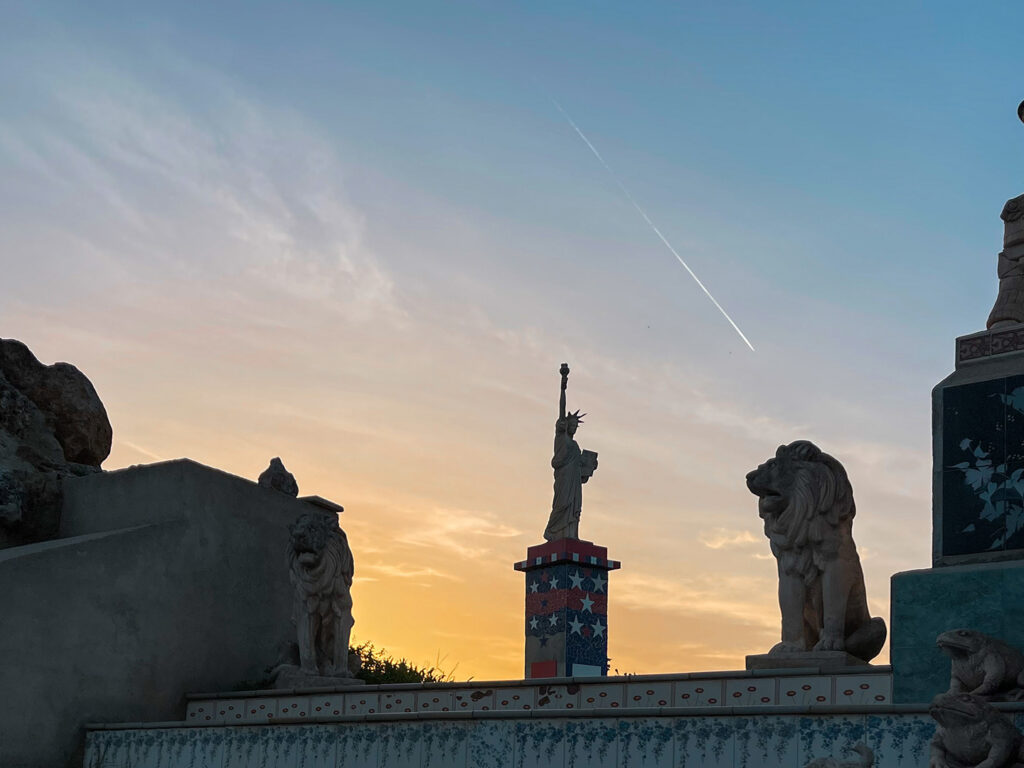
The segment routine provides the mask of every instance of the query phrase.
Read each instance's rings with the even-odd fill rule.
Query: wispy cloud
[[[179,71],[188,100],[116,67],[81,61],[67,71],[41,70],[37,91],[44,103],[40,110],[0,116],[0,155],[12,185],[24,178],[41,189],[39,215],[49,215],[63,238],[64,259],[84,258],[113,282],[192,280],[197,288],[214,285],[227,299],[271,291],[356,319],[401,318],[392,278],[380,259],[365,245],[365,219],[343,190],[346,170],[332,145],[316,126],[294,112],[255,101],[212,72]]]
[[[461,577],[429,567],[402,564],[384,563],[373,563],[359,566],[362,568],[391,578],[410,579],[442,579],[454,581],[462,581]]]
[[[760,544],[762,540],[756,537],[748,530],[738,530],[722,528],[716,528],[699,532],[698,541],[706,547],[714,550],[741,547],[753,544]]]
[[[522,535],[522,531],[499,521],[493,513],[472,511],[449,508],[435,508],[418,517],[418,522],[405,529],[396,539],[400,544],[452,551],[462,557],[475,558],[484,557],[490,553],[496,540],[509,539]]]
[[[765,628],[778,628],[778,608],[758,598],[767,593],[765,581],[759,578],[724,574],[702,578],[684,578],[673,580],[647,574],[623,572],[616,585],[617,600],[636,608],[687,615],[702,615],[721,616],[739,620]]]

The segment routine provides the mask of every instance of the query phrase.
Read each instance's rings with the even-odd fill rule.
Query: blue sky
[[[586,490],[583,536],[620,543],[620,633],[613,594],[611,649],[635,672],[734,666],[773,641],[772,567],[742,475],[782,442],[809,436],[846,463],[859,498],[857,529],[874,608],[886,615],[890,573],[929,564],[930,388],[952,369],[953,337],[981,329],[995,295],[1002,203],[1023,190],[1024,128],[1016,119],[1024,10],[1010,2],[969,10],[957,3],[776,3],[434,3],[0,4],[0,260],[0,335],[22,338],[45,360],[70,360],[92,377],[115,423],[113,467],[184,454],[253,478],[278,453],[307,489],[343,502],[352,541],[361,545],[366,604],[426,589],[406,610],[431,631],[416,641],[384,615],[364,614],[356,634],[432,660],[435,648],[455,648],[468,675],[513,676],[521,653],[518,576],[502,569],[540,536],[550,502],[549,449],[559,362],[571,362],[570,405],[590,412],[580,443],[601,452],[601,470]],[[655,222],[758,348],[751,353],[643,221],[550,101],[562,103]],[[490,593],[495,626],[469,640],[443,634],[456,618],[439,602],[477,602]]]

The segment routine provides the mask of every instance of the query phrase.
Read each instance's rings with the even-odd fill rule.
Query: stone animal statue
[[[991,700],[1002,700],[1019,701],[1024,699],[1024,654],[1000,640],[970,629],[955,629],[939,635],[936,641],[937,646],[952,659],[950,693],[966,692]]]
[[[298,486],[293,474],[287,471],[280,458],[276,457],[271,459],[267,469],[260,474],[257,481],[259,486],[278,491],[295,498],[298,493]]]
[[[349,677],[349,641],[353,624],[351,588],[354,571],[354,561],[346,536],[339,526],[336,514],[316,511],[304,513],[290,527],[290,545],[288,557],[291,581],[295,592],[293,619],[296,625],[300,666],[303,675]]]
[[[781,641],[769,651],[770,655],[808,651],[844,651],[866,662],[878,655],[887,636],[884,619],[870,617],[861,565],[852,534],[855,507],[852,489],[842,464],[810,442],[801,440],[779,447],[775,455],[746,476],[747,489],[759,497],[759,514],[778,566],[780,604],[782,619]]]
[[[805,766],[805,768],[872,768],[874,765],[874,752],[864,744],[858,744],[851,748],[850,752],[858,755],[858,758],[851,760],[841,760],[831,757],[819,758],[812,761]]]
[[[1024,768],[1024,738],[1007,716],[997,710],[981,697],[966,693],[949,692],[935,697],[928,711],[938,724],[931,743],[929,768]]]

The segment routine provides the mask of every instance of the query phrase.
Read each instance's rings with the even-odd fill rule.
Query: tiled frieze
[[[340,692],[305,696],[292,693],[251,695],[246,698],[197,698],[189,702],[186,714],[187,725],[202,725],[343,720],[355,716],[422,713],[552,710],[563,709],[644,709],[674,707],[827,706],[836,705],[871,706],[892,703],[892,685],[889,673],[826,675],[753,676],[739,673],[720,677],[699,675],[666,677],[585,679],[578,681],[540,681],[536,684],[509,683],[478,687],[450,685],[367,687]]]
[[[819,760],[841,765],[861,764],[853,750],[871,751],[874,768],[927,768],[934,723],[925,712],[887,709],[883,712],[814,713],[752,713],[750,709],[729,715],[613,716],[539,717],[537,712],[516,717],[482,714],[473,719],[410,719],[373,723],[297,724],[148,728],[88,732],[84,768],[240,768],[252,766],[287,768],[798,768]]]

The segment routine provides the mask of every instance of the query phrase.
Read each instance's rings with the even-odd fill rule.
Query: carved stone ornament
[[[1004,246],[999,255],[997,271],[999,279],[999,287],[996,300],[987,322],[987,328],[992,329],[1024,322],[1024,194],[1006,202],[1001,214],[1004,225]]]
[[[759,514],[778,566],[780,607],[782,616],[781,641],[768,652],[770,656],[812,651],[843,651],[867,663],[879,653],[887,636],[884,619],[870,617],[861,565],[852,534],[855,507],[852,488],[842,465],[809,441],[798,441],[779,447],[775,455],[746,476],[747,489],[759,497]]]
[[[271,458],[268,468],[258,478],[258,485],[296,497],[298,493],[298,487],[294,475],[287,471],[279,457]]]
[[[928,711],[937,724],[936,731],[931,742],[929,768],[1019,768],[1024,760],[1024,738],[1007,715],[997,710],[983,698],[972,694],[948,692],[935,697]]]
[[[968,693],[994,701],[1019,701],[1024,699],[1024,654],[1000,640],[970,629],[955,629],[939,635],[936,641],[939,648],[952,659],[950,693]]]
[[[294,590],[293,621],[297,629],[298,667],[286,664],[278,667],[276,685],[280,687],[297,687],[301,685],[330,684],[324,678],[352,678],[349,662],[349,641],[353,624],[351,588],[354,571],[354,560],[346,536],[339,526],[336,514],[315,511],[302,514],[290,527],[290,544],[288,554],[290,577]]]
[[[567,538],[579,539],[579,524],[582,507],[582,485],[588,481],[598,466],[598,453],[581,449],[573,437],[586,414],[566,411],[566,392],[569,367],[564,362],[560,368],[561,388],[558,419],[556,423],[552,467],[554,471],[554,488],[552,508],[544,534],[546,541],[554,541]]]

